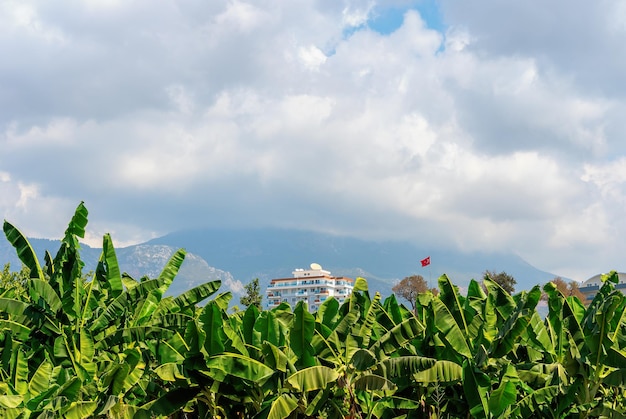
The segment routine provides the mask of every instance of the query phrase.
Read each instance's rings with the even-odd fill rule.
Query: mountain
[[[116,249],[116,253],[121,271],[136,279],[146,276],[152,278],[157,277],[169,259],[179,248],[156,244],[140,244],[132,246]],[[168,290],[166,295],[178,295],[187,290],[210,280],[221,280],[224,288],[238,294],[242,293],[243,284],[235,280],[230,273],[211,266],[202,258],[192,253],[188,252],[176,278]],[[0,268],[9,262],[12,270],[17,271],[21,265],[14,249],[3,235],[0,239]],[[61,245],[59,241],[44,239],[28,238],[41,263],[43,263],[45,252],[49,251],[53,257]],[[91,247],[85,244],[81,244],[81,258],[85,264],[84,273],[95,270],[100,256],[101,249]]]
[[[236,304],[245,284],[258,277],[263,290],[272,278],[289,277],[295,268],[307,268],[311,262],[319,263],[334,275],[367,278],[371,292],[380,291],[384,298],[392,293],[391,289],[395,283],[406,276],[420,274],[434,287],[440,274],[446,273],[461,289],[466,286],[472,278],[480,280],[485,270],[506,271],[517,280],[516,290],[530,289],[534,285],[550,281],[557,275],[537,269],[516,255],[504,253],[464,252],[453,250],[435,249],[399,241],[374,241],[307,231],[276,229],[199,229],[191,231],[179,231],[133,246],[116,249],[121,270],[137,279],[143,276],[156,277],[167,261],[178,248],[185,248],[188,253],[184,263],[168,294],[175,295],[209,280],[220,279],[223,283],[223,291],[231,291],[236,295],[232,302]],[[95,269],[101,250],[83,244],[80,249],[86,272]],[[59,241],[40,239],[29,239],[35,251],[42,261],[46,249],[54,256],[59,246]],[[10,262],[13,268],[21,265],[12,247],[3,236],[0,240],[0,264]],[[419,261],[427,256],[431,257],[431,266],[422,268]]]
[[[272,278],[290,276],[295,268],[306,268],[312,262],[319,263],[333,274],[354,277],[361,276],[367,279],[372,291],[379,291],[385,296],[391,294],[391,287],[398,281],[406,276],[417,274],[421,275],[434,286],[438,277],[445,272],[458,286],[466,286],[472,278],[481,280],[484,270],[506,271],[517,279],[516,290],[528,289],[537,284],[542,284],[551,280],[557,275],[537,269],[515,254],[475,252],[469,253],[446,249],[428,249],[427,245],[419,246],[405,241],[374,241],[307,231],[266,228],[241,230],[227,229],[201,229],[175,232],[149,241],[148,244],[163,244],[175,247],[183,247],[206,260],[209,265],[216,266],[232,274],[234,278],[244,283],[258,277],[264,288]],[[431,256],[431,266],[421,268],[420,259]]]

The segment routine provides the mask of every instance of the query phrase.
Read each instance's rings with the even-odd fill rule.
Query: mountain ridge
[[[174,232],[139,244],[115,249],[121,270],[136,278],[144,276],[156,277],[172,254],[181,247],[187,251],[186,259],[168,294],[178,294],[209,280],[222,279],[224,291],[231,290],[236,297],[243,294],[243,285],[258,277],[263,292],[272,278],[289,277],[295,268],[306,268],[312,262],[319,263],[334,275],[367,278],[371,293],[379,291],[384,298],[392,293],[391,288],[404,277],[416,274],[423,276],[433,287],[444,272],[459,287],[464,288],[471,279],[481,280],[484,270],[506,271],[517,280],[516,292],[551,280],[558,275],[540,270],[518,256],[510,253],[464,252],[451,249],[431,249],[404,241],[375,241],[302,230],[264,228],[260,229],[200,229]],[[85,264],[85,272],[95,269],[101,249],[81,244],[81,256]],[[41,261],[46,249],[54,256],[59,246],[59,241],[44,239],[29,239]],[[19,264],[15,251],[3,236],[0,242],[0,263]],[[431,265],[424,268],[420,266],[420,259],[431,257]]]

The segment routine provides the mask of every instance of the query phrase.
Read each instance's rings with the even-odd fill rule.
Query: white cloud
[[[574,8],[563,2],[546,5],[535,2],[506,6],[483,0],[471,4],[441,0],[445,34],[431,29],[417,11],[406,10],[403,26],[385,36],[366,27],[376,8],[401,4],[366,1],[316,2],[311,0],[247,2],[233,0],[205,3],[185,0],[156,7],[148,1],[72,4],[72,10],[35,1],[3,2],[0,18],[0,55],[13,58],[0,67],[0,202],[3,213],[25,225],[36,235],[58,236],[50,225],[62,230],[75,205],[84,199],[92,213],[88,242],[97,242],[105,231],[115,232],[113,240],[126,244],[170,230],[204,223],[293,226],[384,238],[407,237],[469,249],[514,250],[540,268],[587,272],[618,264],[626,245],[604,246],[626,231],[620,212],[626,197],[624,101],[623,7],[607,0]],[[553,31],[557,14],[560,30]]]
[[[344,25],[350,27],[358,27],[365,24],[368,20],[371,13],[375,5],[375,1],[369,1],[365,2],[361,1],[349,1],[342,11]]]
[[[224,285],[232,292],[236,294],[242,294],[244,291],[244,285],[240,280],[236,280],[231,278],[226,278],[224,282]]]
[[[306,47],[299,47],[298,54],[300,59],[305,68],[312,71],[319,71],[320,66],[326,62],[327,58],[325,54],[318,48],[312,45]]]
[[[268,22],[270,20],[269,13],[249,3],[235,0],[229,0],[225,11],[218,15],[215,20],[219,25],[228,26],[233,26],[242,31],[248,32],[263,24]]]

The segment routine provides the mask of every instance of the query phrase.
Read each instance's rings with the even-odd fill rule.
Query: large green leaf
[[[364,317],[361,327],[358,333],[363,339],[363,344],[365,347],[369,346],[369,342],[375,327],[377,316],[380,310],[380,301],[381,297],[380,293],[376,292],[373,300],[372,300],[367,312]]]
[[[98,401],[83,401],[81,402],[72,402],[67,410],[63,414],[64,419],[81,419],[92,418],[94,413],[98,406]]]
[[[29,374],[28,359],[22,347],[20,347],[15,351],[13,352],[12,357],[11,376],[9,377],[10,383],[18,394],[23,395],[28,394],[28,382]]]
[[[253,338],[255,323],[259,315],[259,309],[255,305],[251,304],[246,310],[242,318],[242,333],[246,344],[253,345]]]
[[[339,322],[335,326],[333,330],[333,334],[337,335],[338,337],[343,338],[350,333],[352,328],[356,325],[360,317],[360,312],[358,306],[351,306],[347,314],[343,316]]]
[[[164,311],[180,311],[185,309],[185,308],[194,306],[210,296],[217,292],[221,285],[221,280],[217,280],[205,283],[188,290],[169,301],[172,301],[167,304],[169,308],[165,310],[160,306],[155,314]],[[165,299],[160,302],[163,303]]]
[[[463,366],[463,387],[465,395],[469,404],[472,417],[477,418],[486,418],[490,416],[487,394],[491,384],[488,376],[481,372],[475,369],[474,365],[470,362],[466,360]]]
[[[49,389],[51,382],[51,378],[53,366],[51,362],[46,358],[39,366],[30,380],[28,385],[29,391],[31,396],[37,395]]]
[[[165,293],[173,281],[179,270],[184,260],[187,252],[183,249],[179,249],[172,255],[164,267],[158,278],[160,286],[159,285],[159,290],[161,294]]]
[[[19,300],[8,298],[0,298],[0,313],[4,313],[10,317],[23,316],[24,312],[29,306],[29,304]]]
[[[339,376],[336,370],[325,366],[313,366],[301,370],[293,374],[287,378],[287,382],[291,385],[294,390],[305,393],[326,388],[330,384],[335,382]]]
[[[44,280],[44,275],[34,250],[25,236],[16,228],[11,224],[5,220],[3,226],[3,230],[7,239],[16,250],[19,258],[30,271],[30,277]]]
[[[529,339],[528,343],[536,350],[550,354],[555,355],[554,343],[551,339],[545,324],[537,311],[533,311],[529,324]]]
[[[313,366],[315,363],[314,352],[311,343],[314,334],[315,326],[315,317],[308,311],[305,303],[300,301],[294,310],[294,315],[293,322],[289,336],[290,346],[299,360],[295,364],[301,368]]]
[[[209,355],[214,355],[224,351],[224,342],[225,338],[222,326],[223,325],[222,310],[213,302],[209,302],[204,308],[202,313],[199,318],[202,330],[205,336],[204,347]]]
[[[537,410],[537,406],[549,406],[550,402],[555,399],[560,392],[559,389],[560,385],[550,385],[537,389],[515,403],[515,406],[510,417],[533,418],[541,414]],[[547,410],[552,412],[552,408]]]
[[[286,419],[290,417],[293,411],[295,411],[298,407],[298,401],[296,397],[292,395],[288,394],[280,394],[272,403],[268,414],[267,419]]]
[[[221,293],[215,297],[212,301],[212,302],[216,304],[224,311],[228,310],[230,300],[232,299],[232,294],[229,290],[228,292]]]
[[[278,371],[287,372],[290,362],[287,356],[281,349],[274,345],[269,342],[264,342],[262,350],[264,357],[265,364],[269,367],[273,369]],[[295,369],[292,365],[292,367],[295,372]]]
[[[466,358],[472,358],[472,353],[465,336],[462,331],[462,327],[458,325],[456,319],[450,312],[447,306],[437,298],[434,298],[431,303],[433,307],[434,323],[441,334],[441,338],[449,345],[449,347],[454,353]]]
[[[506,368],[502,378],[498,387],[493,391],[489,397],[488,404],[490,413],[495,417],[501,416],[516,401],[517,393],[516,384],[519,380],[514,367],[509,364]]]
[[[149,419],[157,417],[169,416],[182,409],[187,403],[195,398],[201,389],[199,388],[176,388],[167,392],[156,400],[152,401],[141,407],[133,417],[135,419]]]
[[[226,344],[227,350],[230,352],[236,352],[248,356],[250,354],[241,334],[240,329],[240,324],[238,321],[236,316],[231,316],[228,320],[223,323],[223,330],[225,335],[227,339]]]
[[[385,311],[390,317],[393,320],[394,324],[398,324],[402,322],[403,318],[401,310],[396,298],[394,294],[392,294],[383,301],[383,307]]]
[[[462,304],[461,303],[457,287],[453,285],[449,278],[444,273],[438,280],[440,292],[438,298],[445,305],[450,313],[454,318],[463,335],[469,337],[467,322]]]
[[[0,406],[1,406],[8,409],[15,409],[22,404],[24,397],[21,395],[8,395],[4,394],[6,395],[0,395]]]
[[[65,233],[65,238],[73,236],[84,238],[85,234],[85,228],[88,222],[88,212],[83,201],[77,207],[73,216],[69,223]]]
[[[370,351],[366,349],[360,348],[351,356],[350,362],[354,367],[356,371],[364,371],[369,369],[375,365],[377,361],[376,356]]]
[[[511,295],[506,291],[497,283],[487,278],[484,278],[483,283],[488,290],[488,294],[491,295],[494,300],[494,306],[499,315],[501,319],[507,319],[515,309],[517,305]]]
[[[161,379],[165,381],[174,382],[178,380],[184,380],[187,378],[181,371],[180,367],[177,363],[171,362],[169,363],[165,363],[155,368],[154,371]]]
[[[252,345],[259,349],[265,341],[269,342],[277,346],[282,346],[283,342],[283,337],[281,333],[281,326],[274,311],[262,311],[254,323],[252,334]]]
[[[371,346],[370,350],[376,354],[380,349],[387,355],[396,351],[420,334],[424,329],[424,327],[415,316],[401,322],[380,338],[375,344]]]
[[[90,327],[91,332],[95,334],[112,324],[116,324],[124,313],[131,308],[135,308],[141,300],[147,298],[151,291],[159,288],[160,284],[159,280],[146,280],[120,294],[114,301],[110,303],[102,313],[93,322]]]
[[[14,336],[21,340],[25,340],[29,338],[31,330],[29,327],[25,326],[20,323],[14,321],[8,320],[4,320],[0,319],[0,330],[4,329],[8,329],[12,332]]]
[[[103,236],[103,247],[99,262],[99,266],[103,265],[105,271],[105,275],[102,279],[105,288],[109,290],[111,297],[115,298],[121,294],[123,290],[123,285],[118,262],[112,239],[108,233]]]
[[[413,378],[419,383],[440,385],[453,383],[461,381],[463,378],[463,370],[461,366],[453,362],[444,360],[437,360],[431,367],[415,373],[413,374]]]
[[[398,357],[388,358],[379,362],[374,369],[377,374],[385,377],[391,379],[398,377],[407,377],[419,372],[427,370],[435,366],[437,360],[432,358],[417,356],[400,356]]]
[[[395,384],[391,381],[383,377],[377,375],[371,374],[366,374],[360,376],[353,381],[353,385],[355,390],[365,391],[370,392],[383,392],[388,395],[391,395],[397,388]]]
[[[503,324],[499,332],[499,336],[494,340],[493,345],[492,356],[496,358],[502,358],[515,348],[515,344],[519,342],[521,335],[525,332],[531,321],[531,313],[526,309],[521,309],[517,308]]]
[[[251,358],[237,354],[225,353],[208,358],[206,365],[209,370],[209,376],[211,376],[210,370],[215,369],[224,372],[227,376],[231,376],[257,383],[262,382],[274,374],[274,370],[268,367],[262,363]]]
[[[317,322],[319,322],[332,329],[335,323],[339,308],[339,302],[334,298],[327,298],[319,307],[316,313],[316,318]]]

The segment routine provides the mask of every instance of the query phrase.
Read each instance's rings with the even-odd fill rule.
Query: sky
[[[302,229],[380,240],[408,240],[434,248],[516,253],[535,267],[580,281],[601,272],[626,268],[626,2],[568,0],[505,2],[498,0],[364,0],[210,0],[121,1],[117,0],[1,0],[0,13],[0,215],[31,237],[60,238],[77,205],[83,200],[91,215],[85,242],[98,246],[107,232],[119,248],[178,230],[203,227],[277,227]]]

